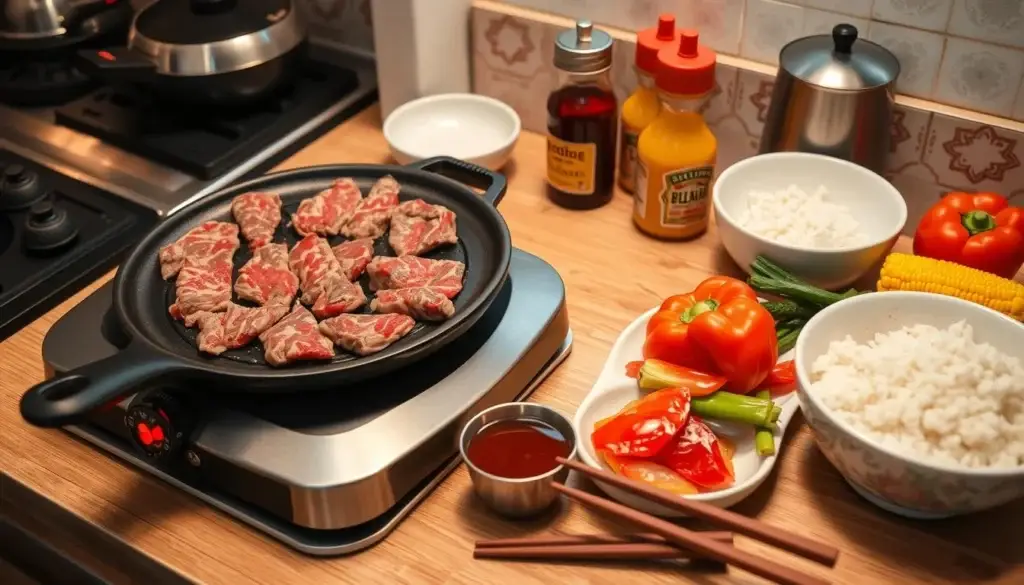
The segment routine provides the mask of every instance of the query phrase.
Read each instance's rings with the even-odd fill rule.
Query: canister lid
[[[641,70],[650,74],[654,74],[658,66],[658,51],[668,45],[674,45],[677,37],[675,16],[669,14],[661,14],[657,26],[639,31],[637,37],[635,64]]]
[[[655,75],[655,84],[658,89],[671,94],[686,96],[695,96],[707,94],[714,89],[716,80],[715,76],[716,54],[712,49],[699,43],[699,36],[697,30],[685,29],[680,32],[679,41],[660,50],[658,54],[659,65]]]
[[[861,90],[884,86],[895,81],[900,71],[899,61],[890,51],[875,43],[858,38],[858,31],[852,24],[839,24],[834,27],[831,35],[816,35],[795,40],[784,46],[780,53],[780,67],[796,78],[824,88],[840,90]]]
[[[556,39],[554,55],[554,65],[563,71],[579,73],[589,73],[596,72],[609,68],[612,63],[612,50],[613,40],[609,34],[599,29],[594,28],[590,20],[581,20],[576,23],[575,29],[566,30],[559,33]]]

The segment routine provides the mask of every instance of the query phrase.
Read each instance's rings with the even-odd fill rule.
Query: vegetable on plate
[[[727,386],[730,390],[744,393],[754,389],[764,380],[777,360],[777,342],[774,319],[767,309],[761,306],[753,289],[742,281],[726,276],[712,276],[701,283],[691,293],[673,296],[666,299],[647,325],[647,334],[643,348],[643,358],[658,359],[703,372],[720,374],[727,379]]]
[[[685,390],[677,388],[668,388],[648,395],[627,405],[617,415],[599,421],[595,426],[591,439],[596,449],[600,451],[608,451],[613,454],[641,458],[652,457],[669,443],[679,430],[684,427],[689,417],[690,407],[690,395]]]
[[[919,223],[913,241],[913,250],[915,255],[952,262],[1007,278],[1013,278],[1024,262],[1024,209],[1011,207],[1006,198],[994,193],[969,193],[955,192],[948,194],[927,211]]]
[[[706,396],[722,388],[727,382],[726,377],[709,374],[660,360],[651,358],[643,361],[637,371],[636,376],[639,388],[643,390],[655,390],[672,387],[686,389],[692,397]]]
[[[877,286],[878,292],[893,291],[911,291],[935,293],[956,297],[977,303],[1007,315],[1019,321],[1024,321],[1024,284],[972,268],[950,262],[906,254],[892,253],[884,260]]]

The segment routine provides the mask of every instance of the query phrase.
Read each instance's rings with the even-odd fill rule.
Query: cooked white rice
[[[794,184],[785,189],[774,191],[755,190],[748,193],[745,205],[737,221],[740,226],[762,237],[782,244],[809,248],[830,249],[856,246],[866,244],[868,238],[862,231],[859,223],[845,206],[827,201],[828,190],[821,185],[813,193],[807,193]]]
[[[1009,468],[1024,465],[1024,367],[1019,359],[1003,353],[987,343],[975,343],[971,326],[962,320],[943,330],[923,324],[877,335],[866,344],[857,343],[850,337],[831,343],[827,352],[816,359],[811,368],[811,392],[839,417],[883,445],[908,455],[938,463],[974,468],[994,467]]]

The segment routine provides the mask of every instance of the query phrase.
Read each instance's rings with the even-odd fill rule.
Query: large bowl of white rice
[[[942,518],[989,509],[1024,495],[1024,324],[978,304],[937,294],[910,292],[878,292],[859,295],[832,305],[811,318],[798,338],[795,353],[799,400],[820,450],[859,494],[885,510],[912,518]]]
[[[728,253],[739,266],[748,272],[755,256],[764,255],[797,276],[823,288],[835,290],[847,287],[881,261],[893,246],[907,221],[907,206],[899,191],[883,177],[854,163],[823,155],[795,152],[783,152],[760,155],[739,161],[722,172],[713,186],[713,205],[719,237]]]

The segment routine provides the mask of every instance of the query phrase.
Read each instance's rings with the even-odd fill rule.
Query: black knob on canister
[[[837,53],[847,55],[851,54],[853,45],[858,37],[858,30],[854,25],[848,24],[838,24],[833,29],[832,34],[834,45],[834,51]]]

